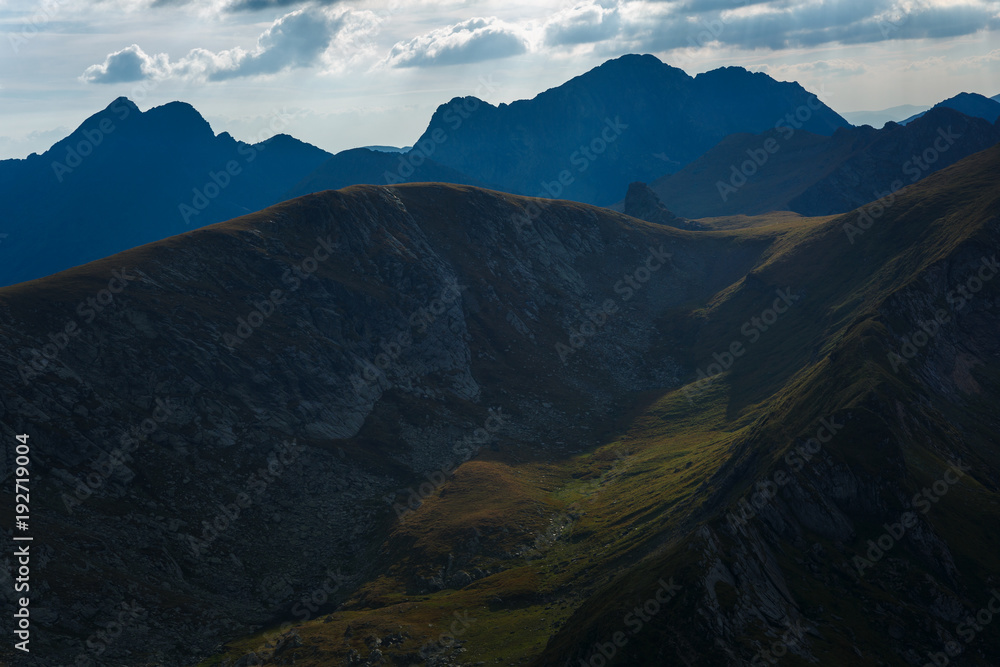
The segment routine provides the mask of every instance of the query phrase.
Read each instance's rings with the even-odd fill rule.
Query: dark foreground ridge
[[[1000,149],[989,149],[895,193],[856,235],[859,213],[727,231],[684,231],[581,204],[536,200],[460,185],[359,186],[312,195],[0,291],[1,418],[11,432],[31,434],[37,591],[32,612],[40,651],[16,664],[50,665],[90,660],[112,664],[294,664],[641,664],[744,665],[773,659],[824,664],[924,664],[960,648],[965,665],[1000,661],[1000,635],[968,625],[1000,585],[996,400],[1000,387],[997,270]]]

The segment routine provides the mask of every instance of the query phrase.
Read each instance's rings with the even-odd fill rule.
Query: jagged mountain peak
[[[326,151],[290,138],[277,138],[269,151],[237,141],[226,131],[216,136],[208,122],[191,104],[175,101],[142,112],[130,99],[120,96],[43,154],[30,159],[5,161],[0,186],[0,202],[12,221],[7,232],[18,237],[18,245],[0,243],[0,285],[35,278],[196,227],[220,221],[280,201],[280,195],[331,156]]]
[[[125,96],[120,96],[114,100],[106,107],[105,111],[111,110],[113,108],[118,109],[120,108],[127,109],[131,112],[140,112],[139,108],[132,100]]]
[[[604,205],[618,200],[631,181],[651,181],[668,169],[687,164],[730,133],[764,131],[798,108],[808,108],[804,129],[826,135],[849,123],[796,84],[776,82],[767,75],[734,68],[692,77],[652,56],[632,54],[612,60],[532,98],[494,107],[474,97],[457,97],[437,108],[426,130],[415,145],[433,147],[432,159],[482,182],[519,194],[575,200]]]

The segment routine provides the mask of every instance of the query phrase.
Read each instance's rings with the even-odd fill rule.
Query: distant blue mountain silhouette
[[[933,108],[946,107],[961,112],[967,116],[981,118],[991,123],[995,123],[1000,116],[1000,95],[994,98],[989,98],[979,94],[964,92],[936,104]],[[922,116],[928,112],[924,112],[914,115],[900,122],[901,125],[905,125]]]
[[[456,98],[439,107],[412,151],[427,151],[426,157],[478,180],[514,193],[571,199],[605,206],[618,200],[631,182],[651,180],[691,162],[728,135],[737,132],[759,133],[788,121],[816,134],[827,135],[850,124],[796,83],[779,82],[764,74],[733,66],[691,76],[649,55],[627,55],[606,63],[532,99],[494,106],[474,97]]]
[[[420,139],[404,153],[355,148],[335,155],[282,134],[253,145],[236,140],[227,133],[216,134],[196,110],[186,103],[174,102],[142,112],[130,100],[120,97],[42,155],[0,162],[0,204],[6,215],[0,238],[0,286],[39,277],[197,227],[239,216],[297,195],[361,183],[388,184],[421,181],[438,181],[485,186],[522,194],[571,199],[605,205],[617,201],[633,181],[649,181],[682,168],[733,132],[759,133],[785,123],[824,136],[850,124],[796,83],[778,82],[766,75],[731,66],[692,77],[650,55],[630,55],[612,60],[532,99],[494,106],[473,97],[457,98],[437,109]]]
[[[330,189],[338,189],[357,184],[387,185],[414,182],[442,182],[481,186],[486,185],[458,171],[442,165],[414,151],[394,152],[376,150],[365,147],[347,150],[337,153],[284,193],[285,199]]]
[[[216,136],[204,118],[187,103],[174,102],[142,112],[128,98],[118,98],[103,110],[84,121],[78,129],[44,153],[26,158],[0,161],[0,206],[5,214],[0,230],[5,236],[0,244],[0,284],[6,285],[49,274],[152,241],[260,209],[281,200],[282,193],[330,157],[330,153],[282,134],[253,145],[236,140],[226,132]]]

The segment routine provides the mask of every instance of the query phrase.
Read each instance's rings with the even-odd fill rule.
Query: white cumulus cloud
[[[596,2],[587,2],[555,13],[545,24],[543,30],[545,43],[552,46],[573,45],[601,42],[615,37],[619,32],[622,22],[617,4],[608,7]]]
[[[108,55],[103,63],[88,67],[82,76],[83,80],[93,83],[113,83],[172,77],[218,81],[236,78],[275,74],[291,69],[321,66],[330,68],[336,61],[348,59],[372,48],[369,35],[378,29],[378,21],[371,12],[336,9],[312,6],[288,13],[275,20],[258,38],[255,47],[249,50],[239,46],[217,52],[199,48],[193,49],[186,55],[172,62],[166,54],[148,55],[136,44]]]
[[[106,57],[103,63],[90,66],[83,72],[82,79],[91,83],[102,83],[106,84],[138,81],[149,78],[155,78],[163,74],[169,66],[166,54],[160,54],[153,56],[146,54],[136,43],[124,49],[110,54]]]
[[[453,25],[437,29],[409,40],[395,43],[384,62],[393,67],[439,66],[470,63],[503,58],[527,52],[527,43],[523,29],[494,17],[469,19]]]

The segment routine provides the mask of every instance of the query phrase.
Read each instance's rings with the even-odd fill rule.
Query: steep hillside
[[[1000,654],[1000,640],[977,624],[975,616],[992,602],[997,585],[1000,466],[993,396],[999,387],[997,257],[1000,233],[994,177],[1000,167],[1000,150],[991,148],[881,203],[884,212],[870,226],[853,212],[815,228],[800,242],[756,269],[706,313],[705,325],[697,328],[703,358],[738,336],[734,324],[754,311],[758,284],[788,284],[801,295],[801,317],[778,322],[755,349],[708,385],[696,381],[662,398],[651,413],[677,439],[700,414],[725,414],[730,424],[748,426],[732,443],[730,459],[703,482],[712,497],[703,523],[615,580],[568,619],[536,664],[568,665],[621,626],[621,617],[668,573],[683,586],[682,605],[673,605],[608,664],[764,664],[778,657],[790,664],[995,664]]]
[[[303,624],[293,622],[234,644],[227,655],[277,660],[293,644],[296,664],[321,665],[343,658],[370,665],[384,658],[432,664],[689,664],[693,665],[798,664],[921,664],[925,660],[967,665],[995,665],[1000,643],[981,626],[997,586],[1000,466],[991,400],[998,389],[996,251],[1000,241],[999,196],[992,182],[1000,161],[995,149],[968,159],[883,202],[886,211],[870,225],[855,213],[786,230],[754,268],[698,309],[673,309],[660,320],[664,338],[650,360],[667,353],[685,360],[681,387],[642,395],[594,449],[555,461],[550,455],[468,463],[398,526],[382,548],[395,564],[386,575],[358,589],[336,612]],[[489,548],[500,512],[519,527],[536,514],[546,518],[532,539],[506,551]]]

